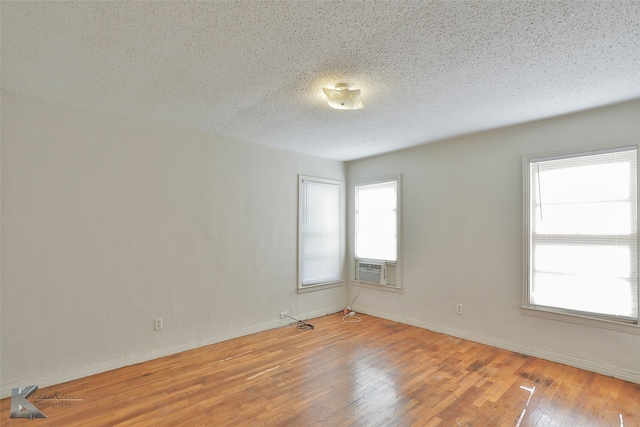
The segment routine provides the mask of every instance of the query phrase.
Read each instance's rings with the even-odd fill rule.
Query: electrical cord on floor
[[[358,288],[356,294],[351,301],[350,304],[348,304],[347,308],[350,312],[352,306],[356,299],[359,295],[360,291],[360,288]]]
[[[360,289],[358,287],[358,291],[351,301],[347,306],[343,312],[344,313],[343,322],[348,323],[355,323],[363,321],[360,317],[356,316],[355,312],[351,310],[351,307],[358,296],[360,292]]]
[[[297,323],[297,329],[304,330],[313,330],[314,328],[314,326],[310,324],[304,322],[288,315],[284,314],[283,315],[283,316],[295,320]]]
[[[348,323],[352,323],[361,322],[361,318],[357,316],[356,315],[354,311],[348,312],[347,313],[345,309],[345,314],[343,318],[343,322]],[[350,319],[352,320],[347,320]]]

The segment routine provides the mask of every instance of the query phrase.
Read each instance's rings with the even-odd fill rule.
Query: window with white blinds
[[[638,323],[638,249],[637,220],[637,183],[636,146],[609,150],[543,158],[528,159],[528,182],[527,219],[528,235],[526,252],[528,256],[527,294],[529,306],[583,316],[632,323]]]
[[[299,176],[299,277],[298,284],[299,290],[308,287],[338,282],[342,280],[342,272],[340,210],[340,195],[342,183],[339,181],[301,176]]]
[[[397,261],[398,211],[398,179],[355,186],[355,256],[359,259],[383,260],[393,262]]]

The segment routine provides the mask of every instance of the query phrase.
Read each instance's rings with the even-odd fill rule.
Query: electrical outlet
[[[283,311],[281,312],[280,313],[280,318],[283,319],[287,318],[288,314],[288,311]]]
[[[463,314],[463,304],[457,304],[456,307],[456,313],[459,314]]]
[[[162,330],[163,328],[163,318],[161,317],[154,319],[154,329],[155,331]]]

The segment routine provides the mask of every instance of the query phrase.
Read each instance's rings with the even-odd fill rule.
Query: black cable
[[[310,324],[304,322],[288,315],[284,314],[284,316],[290,318],[294,320],[298,323],[297,328],[297,329],[306,330],[313,330],[314,328],[314,326]]]
[[[296,326],[298,328],[296,329],[305,330],[313,330],[314,328],[314,326],[310,324],[304,323],[301,322],[301,323]]]

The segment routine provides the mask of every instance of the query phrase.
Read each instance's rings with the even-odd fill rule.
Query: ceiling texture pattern
[[[173,125],[235,140],[258,143],[326,158],[347,161],[457,136],[640,98],[640,1],[269,1],[247,0],[243,1],[165,2],[73,2],[1,1],[1,89],[50,101]],[[361,89],[365,109],[348,111],[330,109],[323,97],[322,86],[346,81]]]

